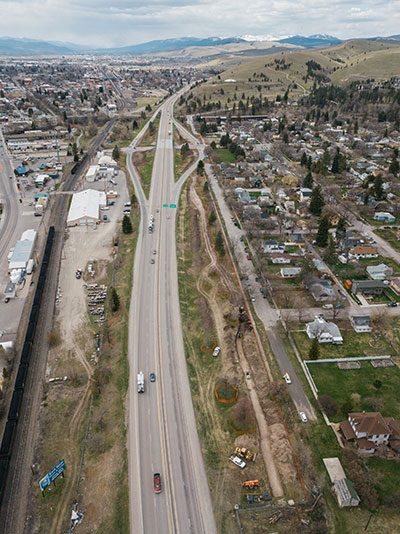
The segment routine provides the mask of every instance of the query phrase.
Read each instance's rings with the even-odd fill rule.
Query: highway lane
[[[160,124],[149,201],[145,197],[129,157],[128,166],[136,191],[141,210],[141,226],[136,252],[129,330],[129,358],[130,368],[128,442],[131,532],[136,534],[140,532],[175,533],[212,533],[216,532],[209,492],[197,434],[186,367],[180,317],[177,277],[176,248],[175,237],[176,209],[169,206],[175,201],[174,188],[172,116],[174,102],[180,97],[178,93],[161,106]],[[156,496],[153,487],[153,472],[161,472],[163,492]],[[145,394],[137,394],[137,374],[141,369],[145,374]],[[153,234],[148,231],[148,223],[151,214],[155,217]],[[156,383],[149,383],[149,372],[156,372]]]

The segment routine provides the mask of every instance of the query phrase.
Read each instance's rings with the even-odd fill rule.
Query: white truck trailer
[[[144,375],[142,371],[140,372],[139,372],[137,377],[138,393],[143,393],[144,391]]]

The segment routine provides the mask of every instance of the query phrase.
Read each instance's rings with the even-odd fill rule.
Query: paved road
[[[0,196],[3,206],[3,213],[0,220],[0,280],[4,281],[2,275],[7,272],[7,256],[11,247],[15,245],[16,241],[20,238],[20,229],[17,224],[21,209],[19,201],[19,194],[16,187],[16,183],[12,167],[8,155],[3,135],[1,131],[0,136],[0,168]],[[2,292],[4,288],[1,286],[0,291]]]
[[[129,325],[129,362],[130,366],[128,442],[131,533],[151,533],[214,534],[216,530],[209,491],[196,428],[186,367],[182,334],[178,293],[175,233],[176,209],[169,206],[177,201],[173,170],[172,117],[173,104],[180,95],[179,93],[167,101],[160,109],[161,117],[149,201],[145,197],[129,156],[128,168],[135,187],[141,211],[140,233],[137,245],[133,277],[133,286]],[[154,494],[153,475],[156,471],[161,474],[163,490],[161,494]],[[145,393],[137,394],[137,374],[140,370],[145,373]],[[148,227],[150,215],[154,215],[154,231],[150,234]],[[149,383],[149,372],[156,372],[156,383]],[[136,139],[127,151],[134,150]]]

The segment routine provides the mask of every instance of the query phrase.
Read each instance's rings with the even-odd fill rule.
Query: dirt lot
[[[237,329],[238,308],[242,303],[242,297],[230,261],[216,257],[213,234],[219,229],[209,226],[206,221],[211,210],[210,200],[203,191],[202,183],[188,189],[185,201],[182,201],[179,231],[181,308],[183,319],[188,368],[197,416],[198,428],[202,443],[219,532],[231,532],[234,527],[231,511],[234,503],[246,503],[246,493],[241,488],[241,482],[255,478],[260,480],[263,488],[275,495],[282,495],[297,500],[302,494],[284,428],[276,405],[271,396],[265,370],[252,332],[246,325],[241,330],[241,336],[235,349],[235,340]],[[239,388],[239,398],[251,399],[252,413],[256,418],[259,432],[236,436],[229,422],[234,410],[229,406],[222,406],[214,400],[214,387],[220,381],[227,381]],[[258,454],[255,465],[250,461],[242,472],[226,460],[236,446],[245,446]],[[221,347],[220,357],[216,359],[202,351],[202,346],[215,343]],[[191,212],[185,211],[188,202],[192,207]],[[184,240],[187,235],[191,236],[190,243]],[[250,379],[245,378],[245,372],[250,372]],[[257,532],[252,529],[247,532]]]
[[[88,313],[84,283],[100,282],[106,278],[108,266],[113,257],[113,238],[119,230],[123,203],[129,199],[124,176],[120,173],[118,179],[119,198],[106,214],[112,222],[100,224],[96,231],[91,227],[74,227],[67,230],[60,269],[59,282],[59,296],[56,304],[55,327],[51,334],[53,346],[49,352],[46,376],[46,395],[41,416],[42,435],[47,436],[40,445],[36,455],[38,473],[45,474],[61,458],[65,458],[67,469],[65,478],[58,481],[57,486],[46,491],[46,500],[37,495],[36,503],[38,511],[37,527],[39,532],[64,532],[69,526],[69,517],[74,499],[78,499],[80,508],[84,511],[85,519],[79,527],[79,533],[102,532],[101,527],[110,517],[110,511],[115,503],[115,495],[111,490],[116,476],[123,463],[123,439],[116,443],[115,438],[121,430],[113,428],[116,423],[115,410],[123,410],[123,406],[104,408],[100,392],[112,402],[117,394],[109,369],[104,370],[94,359],[97,354],[93,335],[99,328]],[[101,357],[109,359],[113,354],[106,341],[103,337]],[[83,444],[85,448],[83,468],[81,472],[79,490],[77,486]],[[93,259],[94,277],[87,273],[87,263]],[[76,279],[75,272],[78,267],[84,271],[83,279]],[[49,378],[66,377],[67,381],[49,382]],[[110,318],[107,332],[111,331]],[[86,439],[84,434],[90,429]],[[87,420],[90,413],[90,426]]]

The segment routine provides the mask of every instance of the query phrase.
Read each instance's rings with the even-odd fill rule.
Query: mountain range
[[[299,35],[277,38],[270,36],[255,36],[249,35],[241,37],[231,37],[227,38],[215,37],[203,38],[189,37],[175,38],[163,40],[157,40],[135,45],[112,48],[98,48],[66,42],[35,40],[26,38],[0,37],[0,55],[17,56],[62,55],[85,54],[139,55],[160,54],[174,50],[181,50],[188,47],[206,47],[248,42],[274,42],[306,48],[324,47],[337,45],[343,41],[333,36],[322,34],[316,34],[307,37]],[[400,34],[387,37],[372,37],[367,40],[400,42]]]

